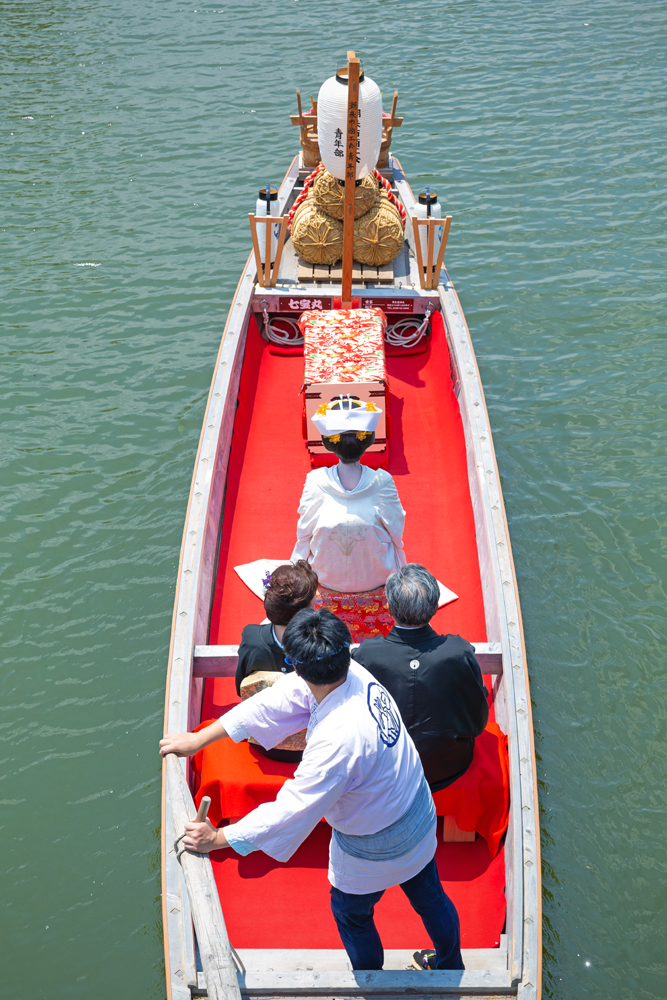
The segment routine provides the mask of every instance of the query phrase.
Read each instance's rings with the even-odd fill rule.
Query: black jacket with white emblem
[[[365,640],[353,654],[354,659],[362,665],[390,692],[397,704],[404,722],[419,752],[426,777],[433,792],[443,789],[463,774],[472,761],[475,737],[481,734],[487,722],[489,713],[486,688],[483,683],[480,667],[471,644],[458,635],[440,635],[428,625],[415,629],[392,629],[388,636]]]

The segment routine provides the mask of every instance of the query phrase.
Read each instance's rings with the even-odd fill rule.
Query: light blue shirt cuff
[[[224,828],[224,833],[230,847],[240,855],[245,856],[259,849],[254,845],[240,835],[234,833],[234,824]]]
[[[237,743],[247,739],[249,735],[241,723],[235,719],[233,709],[221,717],[220,721],[228,735],[233,742]]]

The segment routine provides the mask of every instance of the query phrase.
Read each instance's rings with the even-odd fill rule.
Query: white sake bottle
[[[279,216],[278,191],[267,184],[264,188],[260,188],[255,211],[256,217],[264,217],[268,215]],[[258,222],[256,226],[260,252],[260,262],[265,263],[266,239],[266,225]],[[271,225],[270,264],[275,261],[280,225],[275,223]]]
[[[421,219],[430,218],[442,219],[442,211],[441,206],[437,199],[437,193],[432,191],[427,187],[424,191],[419,193],[415,211],[416,216]],[[428,227],[418,226],[424,267],[427,265],[428,235]],[[439,226],[435,228],[433,258],[432,264],[436,263],[442,236],[442,227]]]

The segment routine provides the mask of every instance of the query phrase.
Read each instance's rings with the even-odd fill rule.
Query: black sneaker
[[[435,970],[436,952],[432,949],[425,949],[414,952],[413,956],[412,963],[413,968],[419,970]]]

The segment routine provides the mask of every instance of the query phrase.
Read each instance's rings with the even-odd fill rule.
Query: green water
[[[667,995],[665,789],[667,710],[665,652],[665,175],[667,3],[647,0],[411,3],[292,0],[189,6],[174,0],[0,3],[2,50],[0,214],[2,389],[2,669],[0,695],[2,998],[163,998],[159,876],[159,737],[175,574],[189,483],[212,367],[230,300],[249,249],[247,218],[259,182],[279,182],[296,148],[294,87],[313,94],[347,48],[355,47],[386,96],[398,87],[405,121],[393,144],[415,188],[430,182],[454,219],[446,257],[473,335],[489,406],[521,589],[534,704],[543,828],[545,995],[556,998],[663,998]]]

